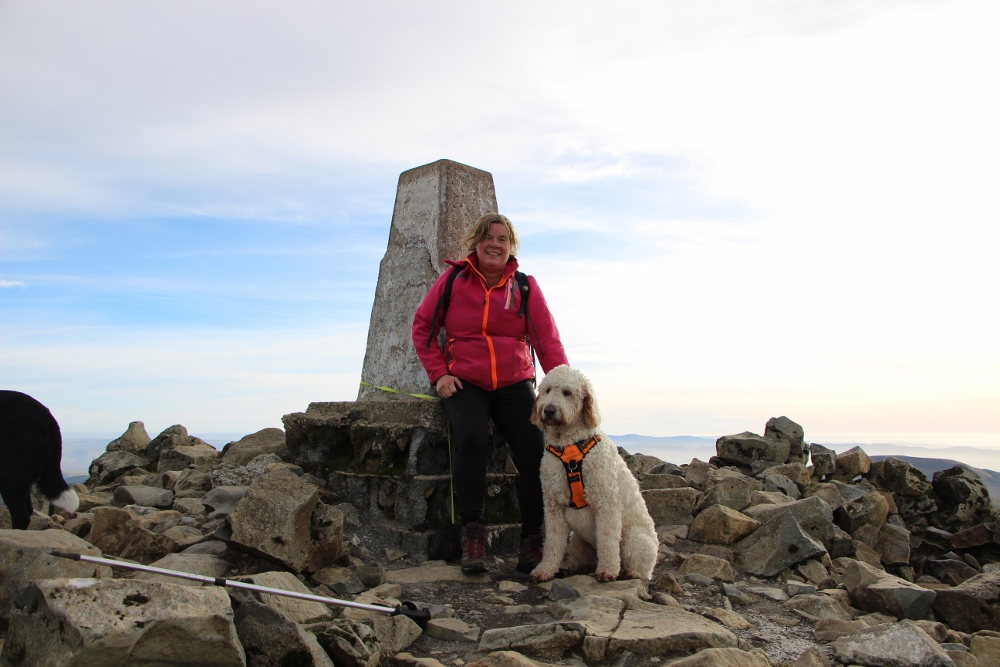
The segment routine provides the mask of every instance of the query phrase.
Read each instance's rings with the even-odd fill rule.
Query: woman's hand
[[[435,389],[438,395],[443,398],[449,398],[463,388],[462,382],[455,376],[447,374],[437,380],[435,384]]]

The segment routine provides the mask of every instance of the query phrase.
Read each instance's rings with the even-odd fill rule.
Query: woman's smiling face
[[[490,223],[488,234],[485,239],[476,245],[476,253],[480,271],[484,273],[494,273],[503,271],[510,256],[510,238],[507,226],[498,222]]]

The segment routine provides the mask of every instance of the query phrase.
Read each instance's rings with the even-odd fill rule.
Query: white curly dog
[[[598,581],[607,582],[618,578],[650,580],[657,560],[658,541],[654,525],[635,479],[620,456],[614,443],[600,428],[600,415],[590,381],[578,370],[562,365],[550,370],[540,385],[530,420],[544,431],[546,447],[540,469],[545,511],[544,555],[542,561],[529,575],[534,583],[550,580],[557,574],[569,543],[570,564],[579,572],[594,571]]]

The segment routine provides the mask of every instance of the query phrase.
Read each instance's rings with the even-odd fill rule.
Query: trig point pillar
[[[403,172],[399,179],[387,249],[381,264],[371,317],[362,379],[374,385],[388,386],[408,393],[427,393],[431,386],[413,348],[411,330],[414,313],[434,282],[448,268],[445,259],[460,259],[466,255],[463,240],[469,228],[484,214],[498,210],[492,174],[449,160],[439,161]],[[357,400],[385,400],[396,396],[377,389],[361,386]]]

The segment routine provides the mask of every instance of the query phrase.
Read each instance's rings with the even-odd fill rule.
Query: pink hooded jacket
[[[533,277],[528,276],[529,292],[526,316],[520,316],[521,295],[514,274],[519,265],[513,255],[508,261],[503,277],[497,287],[487,288],[485,279],[479,271],[474,251],[461,262],[448,261],[453,266],[468,265],[454,280],[448,308],[443,324],[447,336],[443,351],[438,345],[436,339],[427,344],[434,328],[433,320],[436,307],[444,291],[450,268],[436,281],[416,312],[412,329],[413,344],[433,386],[442,375],[450,374],[486,390],[502,388],[534,377],[535,371],[527,340],[529,334],[542,369],[546,372],[559,365],[568,363],[556,325],[542,293]]]

